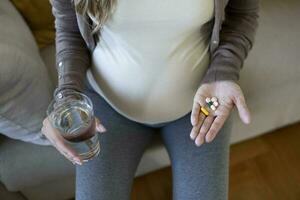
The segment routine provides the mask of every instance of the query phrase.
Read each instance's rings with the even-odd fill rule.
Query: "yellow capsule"
[[[204,113],[207,117],[209,114],[209,112],[203,107],[201,107],[201,109],[202,113]]]

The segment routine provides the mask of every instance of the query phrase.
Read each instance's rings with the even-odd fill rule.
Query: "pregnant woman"
[[[57,129],[53,128],[46,117],[44,121],[43,133],[63,155],[76,164],[76,200],[129,200],[135,172],[144,151],[151,141],[153,135],[160,134],[170,157],[173,175],[173,199],[178,200],[223,200],[228,198],[228,181],[230,129],[231,125],[230,114],[236,105],[241,119],[246,124],[250,123],[250,114],[241,89],[238,84],[240,70],[244,61],[253,45],[258,22],[258,0],[168,0],[162,1],[142,0],[52,0],[53,13],[56,19],[56,56],[58,75],[58,85],[54,95],[61,99],[69,91],[82,92],[91,98],[97,118],[96,130],[103,133],[100,142],[102,148],[99,156],[82,165],[82,161],[78,154],[65,143]]]

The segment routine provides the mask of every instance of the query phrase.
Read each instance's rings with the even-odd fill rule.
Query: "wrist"
[[[210,68],[202,79],[200,85],[207,83],[212,83],[220,81],[230,81],[236,83],[238,83],[239,79],[239,73],[238,73],[234,71],[227,71],[212,69],[210,71]]]
[[[63,99],[65,97],[69,96],[69,94],[76,92],[82,92],[80,91],[79,91],[73,88],[68,88],[58,87],[54,90],[53,97],[55,99]]]

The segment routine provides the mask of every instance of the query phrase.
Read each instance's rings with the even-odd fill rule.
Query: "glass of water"
[[[93,105],[89,97],[79,92],[72,91],[70,92],[65,92],[63,96],[59,98],[57,97],[51,102],[48,108],[47,113],[49,119],[52,126],[58,130],[64,138],[66,143],[77,152],[83,161],[87,161],[98,155],[100,151],[100,145],[98,135],[96,129],[95,118],[93,110]]]

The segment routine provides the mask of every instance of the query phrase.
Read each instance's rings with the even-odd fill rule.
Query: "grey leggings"
[[[228,199],[229,163],[229,147],[231,124],[231,118],[228,119],[223,127],[214,140],[210,143],[205,143],[198,148],[189,136],[192,126],[190,120],[190,113],[176,120],[151,126],[146,124],[140,123],[130,120],[117,112],[99,95],[87,84],[85,92],[93,101],[96,116],[100,118],[107,130],[108,131],[100,136],[100,144],[102,148],[99,156],[81,166],[76,166],[76,200],[129,200],[130,198],[133,181],[136,169],[144,151],[151,141],[153,134],[160,134],[169,154],[171,162],[173,177],[173,200],[224,200]]]

